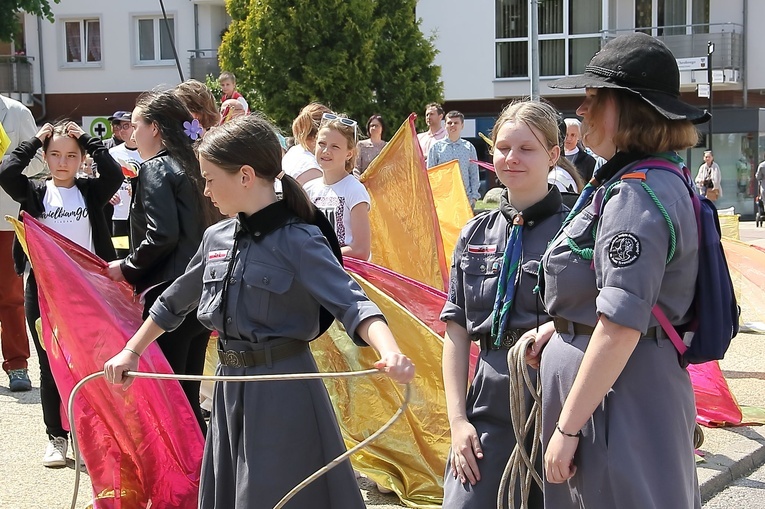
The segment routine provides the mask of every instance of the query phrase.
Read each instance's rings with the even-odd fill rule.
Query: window
[[[655,36],[676,35],[682,35],[690,33],[709,33],[709,0],[635,0],[635,27],[668,27],[655,29],[653,34],[651,30],[642,30],[645,32]]]
[[[101,44],[100,23],[100,19],[70,19],[68,20],[63,20],[64,40],[63,48],[64,54],[64,64],[67,66],[86,66],[99,65],[101,62]]]
[[[540,76],[557,76],[582,73],[586,64],[600,48],[600,33],[603,15],[602,0],[547,0],[539,3],[538,19]],[[530,69],[529,24],[529,0],[495,0],[496,78],[528,78]]]
[[[144,17],[136,18],[136,47],[137,63],[144,64],[165,64],[173,62],[174,56],[172,42],[175,38],[174,18],[168,15],[167,24],[162,16],[156,16],[154,17]]]

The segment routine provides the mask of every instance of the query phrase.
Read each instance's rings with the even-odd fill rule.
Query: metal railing
[[[220,68],[218,62],[217,50],[213,49],[188,50],[188,52],[193,54],[190,57],[190,77],[204,83],[206,75],[211,74],[217,78],[220,73]]]
[[[694,24],[617,29],[601,30],[603,44],[623,33],[639,31],[644,32],[657,38],[666,44],[676,58],[702,57],[707,55],[707,43],[711,41],[716,45],[712,62],[712,68],[741,70],[743,66],[743,54],[744,34],[743,25],[734,23],[713,23],[711,24]]]
[[[33,93],[33,71],[32,62],[34,58],[29,56],[11,55],[0,55],[0,93]]]

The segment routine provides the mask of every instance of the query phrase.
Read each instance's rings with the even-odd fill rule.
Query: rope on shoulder
[[[497,509],[508,508],[507,500],[514,501],[516,486],[520,481],[521,509],[528,509],[528,502],[533,480],[542,489],[542,478],[535,468],[535,462],[541,451],[541,385],[538,380],[536,384],[531,380],[525,358],[527,349],[533,341],[532,337],[518,341],[508,352],[510,406],[511,420],[516,443],[502,476],[497,497]],[[524,394],[524,387],[528,389],[534,400],[531,409],[527,409]],[[532,437],[532,444],[530,454],[525,448],[530,432]]]

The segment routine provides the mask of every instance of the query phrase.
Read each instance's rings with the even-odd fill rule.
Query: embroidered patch
[[[616,235],[609,244],[608,253],[609,258],[612,264],[617,267],[623,267],[631,265],[639,258],[641,249],[640,241],[633,233],[623,232]]]
[[[216,260],[225,258],[228,254],[228,250],[215,250],[217,251],[213,251],[209,252],[208,256],[208,260]]]
[[[497,247],[494,245],[468,245],[468,252],[476,254],[491,254],[496,253]]]

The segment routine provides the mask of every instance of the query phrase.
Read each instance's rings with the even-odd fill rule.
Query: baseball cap
[[[108,117],[108,121],[112,122],[119,121],[119,122],[124,121],[130,122],[132,113],[131,111],[124,111],[120,110],[115,112],[112,116]]]

